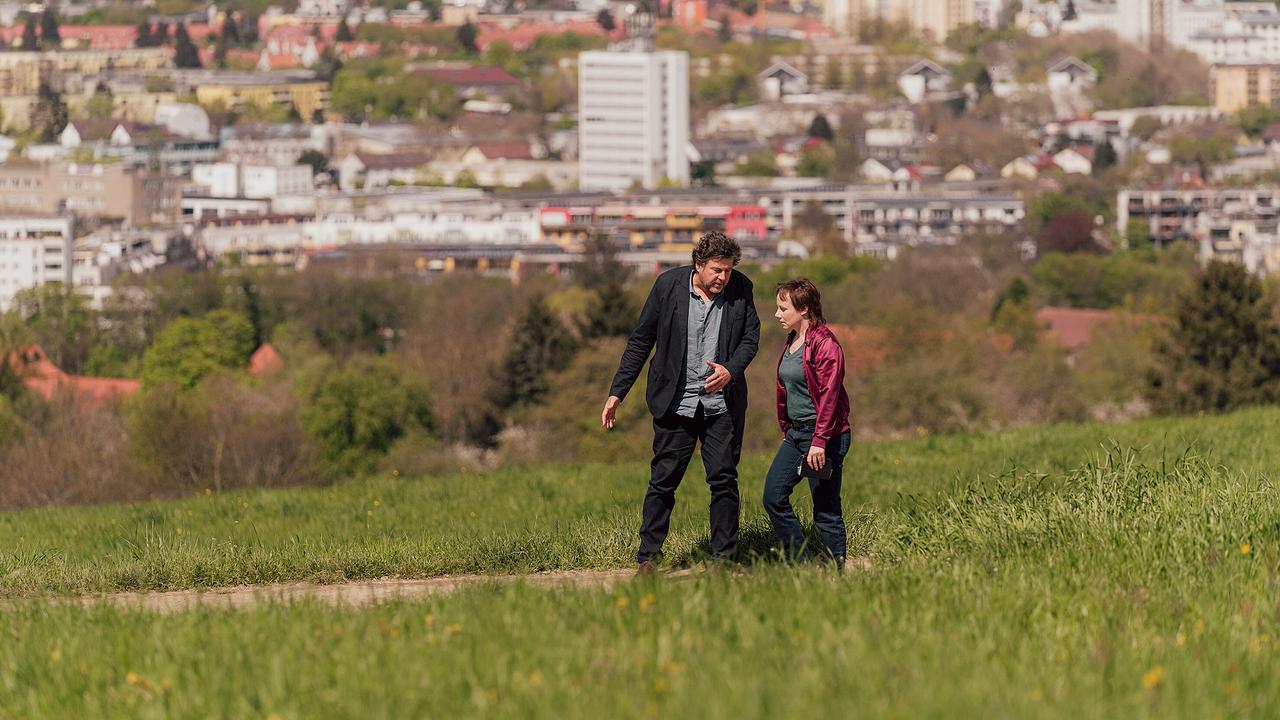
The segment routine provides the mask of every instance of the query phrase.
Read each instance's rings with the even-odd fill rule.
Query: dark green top
[[[810,394],[804,374],[803,363],[803,344],[799,350],[792,352],[789,345],[784,354],[778,371],[780,380],[786,390],[788,419],[793,424],[812,426],[816,419],[816,410]]]

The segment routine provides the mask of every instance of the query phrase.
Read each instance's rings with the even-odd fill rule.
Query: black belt
[[[814,423],[806,424],[796,423],[792,422],[791,425],[792,429],[802,430],[811,432],[815,430],[816,426]]]

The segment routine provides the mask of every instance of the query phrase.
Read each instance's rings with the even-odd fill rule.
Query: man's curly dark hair
[[[692,253],[692,259],[695,266],[702,265],[715,258],[729,258],[735,267],[741,260],[741,249],[737,241],[731,238],[722,232],[713,230],[704,234],[694,246]]]

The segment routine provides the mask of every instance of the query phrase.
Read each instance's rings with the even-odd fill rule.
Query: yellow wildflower
[[[1242,543],[1239,548],[1240,553],[1246,555],[1251,553],[1251,545],[1248,543]]]
[[[179,527],[177,528],[176,529],[176,533],[180,535],[184,533],[184,532],[183,528]]]
[[[1148,670],[1142,677],[1142,688],[1150,690],[1162,685],[1164,672],[1162,666],[1156,665]]]
[[[616,598],[615,604],[618,609],[624,609],[628,607],[629,603],[629,598],[626,596],[620,596]]]
[[[60,649],[55,649],[51,652],[50,657],[52,662],[56,663],[60,662],[62,658],[62,654]]]
[[[380,500],[375,499],[373,502],[373,507],[377,508],[381,506],[381,504]]]
[[[373,511],[372,510],[368,510],[367,512],[367,516],[370,517],[374,516],[373,515]]]
[[[137,686],[141,681],[141,677],[138,673],[133,671],[129,671],[126,675],[126,681],[129,685],[133,686]]]
[[[648,611],[656,602],[656,597],[652,594],[646,594],[639,600],[639,608],[643,611]]]

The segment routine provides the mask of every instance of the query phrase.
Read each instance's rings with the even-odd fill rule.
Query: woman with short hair
[[[824,546],[823,557],[842,569],[846,553],[846,531],[840,499],[843,462],[850,445],[850,401],[844,388],[845,360],[843,350],[823,318],[820,292],[808,278],[797,278],[778,284],[776,318],[789,333],[777,366],[777,416],[784,438],[765,480],[764,506],[788,560],[796,560],[807,554],[804,532],[789,501],[792,491],[802,479],[807,479],[812,493],[815,522]]]

